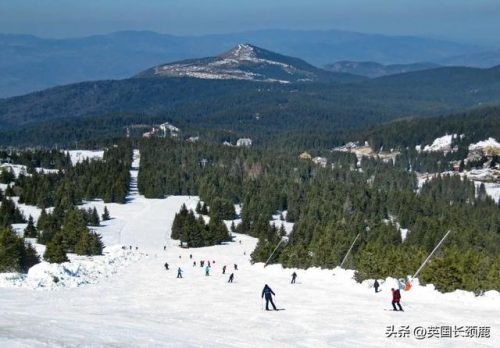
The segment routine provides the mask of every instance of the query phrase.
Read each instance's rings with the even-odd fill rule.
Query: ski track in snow
[[[339,269],[331,270],[312,269],[298,271],[297,285],[290,284],[291,269],[284,269],[278,265],[249,264],[249,256],[256,244],[256,239],[243,235],[236,235],[236,241],[226,245],[194,249],[179,249],[178,242],[168,239],[173,218],[183,202],[193,210],[199,198],[185,196],[162,199],[146,199],[137,193],[136,183],[139,154],[135,152],[129,201],[126,205],[106,204],[113,218],[98,229],[107,245],[119,244],[137,246],[142,257],[96,284],[50,291],[40,291],[22,288],[0,288],[0,347],[223,347],[422,347],[500,347],[500,295],[496,292],[488,292],[483,298],[461,291],[443,295],[429,287],[415,286],[411,291],[402,293],[403,313],[383,310],[392,308],[390,289],[396,282],[388,280],[381,287],[382,291],[376,295],[368,283],[358,284],[352,278],[353,272]],[[491,339],[451,338],[418,340],[414,338],[385,338],[386,327],[411,326],[474,325],[491,327]],[[276,294],[275,303],[286,311],[263,312],[260,294],[265,283],[269,284]],[[215,261],[209,278],[198,264],[201,259]],[[234,263],[238,264],[234,284],[228,284],[227,280]],[[85,205],[95,206],[102,212],[104,204],[96,200]],[[184,271],[184,279],[176,279],[176,270],[179,265]],[[222,265],[228,265],[227,275],[222,275]],[[169,272],[162,267],[166,260],[170,266]]]

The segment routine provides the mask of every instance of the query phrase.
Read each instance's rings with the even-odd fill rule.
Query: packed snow
[[[314,268],[297,271],[297,284],[290,284],[292,269],[284,269],[279,265],[264,267],[262,263],[252,264],[249,256],[257,242],[255,238],[236,234],[234,242],[212,247],[185,249],[169,238],[173,217],[183,203],[193,210],[198,202],[198,197],[185,196],[162,199],[147,199],[137,193],[136,184],[139,155],[136,151],[128,204],[106,204],[113,219],[98,228],[107,246],[107,255],[90,258],[73,257],[70,264],[35,266],[24,279],[11,280],[8,287],[0,287],[0,347],[71,347],[75,346],[154,347],[384,347],[393,346],[418,347],[500,347],[499,292],[491,291],[480,297],[459,290],[446,295],[435,291],[432,286],[419,286],[417,280],[411,290],[401,294],[404,313],[391,311],[391,288],[396,286],[397,280],[387,279],[381,285],[381,292],[375,294],[371,281],[356,283],[353,278],[353,271],[340,269],[331,270]],[[416,327],[459,326],[472,325],[490,328],[490,338],[468,338],[462,337],[417,339],[413,333]],[[269,284],[276,294],[275,304],[284,311],[264,312],[261,292],[264,284]],[[411,332],[408,338],[386,337],[392,325],[397,330],[408,325]],[[199,264],[199,260],[212,261],[211,275],[207,277]],[[86,203],[102,211],[104,203],[97,201]],[[177,266],[184,270],[183,279],[176,279]],[[230,272],[235,274],[234,284],[227,282]],[[228,266],[227,274],[222,274],[222,265]],[[164,262],[169,262],[170,270],[165,270]],[[54,275],[60,280],[54,284]]]

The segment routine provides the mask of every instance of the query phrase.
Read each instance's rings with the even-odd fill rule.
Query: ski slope
[[[112,274],[101,277],[98,282],[73,288],[65,287],[49,290],[12,287],[0,288],[0,347],[278,347],[500,347],[500,298],[498,292],[489,292],[480,298],[461,291],[443,295],[429,287],[415,286],[411,291],[402,293],[403,312],[388,311],[391,307],[390,289],[396,282],[389,279],[382,285],[382,291],[375,294],[369,283],[358,284],[352,279],[353,271],[312,269],[297,271],[297,284],[290,284],[292,270],[276,265],[251,264],[248,257],[256,244],[256,239],[243,235],[235,235],[235,241],[226,245],[194,249],[181,249],[177,241],[169,240],[170,228],[175,214],[183,203],[193,210],[199,198],[183,196],[152,200],[137,194],[136,183],[139,154],[135,152],[130,196],[126,205],[106,204],[113,218],[98,229],[107,245],[120,244],[134,248],[126,253],[138,256]],[[387,326],[415,326],[490,326],[491,338],[431,338],[423,339],[386,337]],[[275,312],[262,311],[261,291],[266,282],[275,291],[277,307],[287,310]],[[211,275],[207,277],[197,263],[201,260],[213,260]],[[86,203],[102,211],[104,203],[97,201]],[[176,279],[176,269],[180,266],[184,270],[184,279]],[[226,283],[231,271],[235,274],[234,284]],[[222,265],[228,266],[228,274],[222,275]],[[162,265],[169,262],[170,270],[166,271]],[[236,262],[238,271],[232,270]]]

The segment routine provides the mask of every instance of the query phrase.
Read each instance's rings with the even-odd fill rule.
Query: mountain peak
[[[256,58],[257,58],[257,47],[247,43],[243,43],[239,44],[220,56],[221,58],[241,60],[250,60]]]
[[[334,74],[315,67],[300,59],[286,56],[257,47],[247,43],[241,43],[219,56],[196,59],[192,59],[160,65],[140,73],[137,77],[188,77],[206,79],[216,79],[221,80],[234,79],[267,82],[277,82],[281,83],[334,80],[339,81],[355,81],[360,78],[345,74]]]

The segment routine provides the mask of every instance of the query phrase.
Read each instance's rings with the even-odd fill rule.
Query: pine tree
[[[0,228],[0,272],[16,272],[20,271],[21,267],[21,251],[19,247],[19,239],[15,233],[9,228]]]
[[[43,256],[46,261],[52,263],[60,263],[69,261],[66,254],[64,246],[64,238],[60,232],[55,234],[51,241],[47,243],[45,252]]]
[[[35,250],[29,243],[25,244],[24,240],[16,235],[10,228],[2,228],[0,231],[0,272],[27,272],[30,267],[40,262],[39,258]]]
[[[102,220],[105,221],[110,220],[110,215],[108,210],[106,206],[104,207],[104,211],[102,215]]]
[[[91,226],[98,226],[100,225],[100,221],[98,213],[95,207],[94,207],[91,214]]]
[[[34,221],[32,216],[30,215],[28,220],[28,224],[24,231],[24,237],[27,238],[35,238],[38,236],[38,232],[34,224]]]
[[[40,262],[40,258],[33,246],[29,243],[27,243],[22,250],[23,251],[21,257],[21,271],[24,272],[28,272],[29,268]]]
[[[79,255],[85,255],[89,256],[96,255],[102,255],[103,243],[102,243],[100,235],[93,231],[88,231],[82,233],[79,240],[75,246],[75,253]]]

